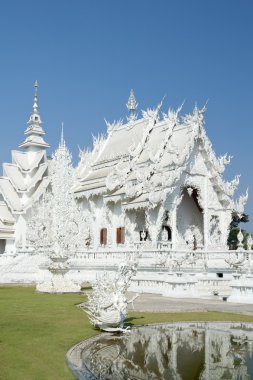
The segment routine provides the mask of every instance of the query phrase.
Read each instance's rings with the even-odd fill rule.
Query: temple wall
[[[24,248],[26,245],[26,223],[25,216],[23,215],[17,215],[16,223],[15,240],[15,244],[16,246]]]

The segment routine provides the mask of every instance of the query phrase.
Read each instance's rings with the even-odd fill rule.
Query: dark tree
[[[242,214],[240,218],[235,212],[232,216],[232,220],[230,224],[230,232],[229,234],[227,244],[228,242],[229,249],[233,249],[233,250],[237,249],[238,243],[237,235],[240,229],[239,226],[240,223],[247,223],[249,220],[249,216],[246,214]],[[247,236],[249,235],[247,231],[243,229],[241,229],[243,236],[244,236],[243,243],[245,245],[244,248],[246,248]]]

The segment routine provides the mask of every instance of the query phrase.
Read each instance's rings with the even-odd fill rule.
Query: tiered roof
[[[24,214],[29,207],[37,200],[45,190],[49,183],[48,174],[47,176],[48,166],[45,148],[50,146],[44,141],[43,136],[45,133],[41,126],[41,120],[38,109],[38,95],[37,93],[38,85],[36,81],[33,109],[28,122],[28,128],[25,130],[26,140],[19,146],[25,149],[25,151],[12,150],[12,163],[3,163],[3,176],[0,177],[0,193],[3,199],[0,205],[0,238],[4,238],[1,232],[1,223],[3,231],[5,227],[9,230],[10,234],[14,232],[14,219],[13,215],[18,214]],[[8,216],[7,220],[4,216]]]
[[[169,110],[167,114],[161,113],[161,104],[156,108],[143,111],[141,120],[130,115],[126,124],[120,122],[111,124],[107,123],[108,129],[107,136],[95,140],[94,149],[90,152],[83,152],[81,160],[77,169],[77,182],[74,189],[77,197],[84,197],[88,198],[97,195],[103,195],[105,202],[121,200],[124,208],[129,209],[149,205],[153,207],[159,203],[164,201],[168,195],[178,193],[177,189],[183,183],[193,167],[193,159],[197,154],[201,154],[205,168],[220,203],[221,207],[227,207],[232,210],[238,208],[231,198],[239,182],[239,175],[232,182],[225,182],[221,175],[230,159],[227,155],[217,158],[213,150],[204,128],[204,116],[205,108],[199,109],[195,106],[192,114],[180,117],[181,106],[177,111]],[[243,196],[239,204],[245,203]],[[134,104],[133,97],[130,104]],[[201,167],[198,172],[201,174]]]

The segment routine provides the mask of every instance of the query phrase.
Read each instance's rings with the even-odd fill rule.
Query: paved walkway
[[[246,304],[230,303],[223,301],[212,299],[179,299],[164,297],[160,295],[150,294],[146,293],[142,293],[134,302],[134,310],[138,311],[157,312],[176,312],[197,311],[213,311],[228,312],[242,314],[253,315],[253,304]],[[130,292],[128,298],[130,298],[135,294]],[[132,309],[131,303],[129,309]]]

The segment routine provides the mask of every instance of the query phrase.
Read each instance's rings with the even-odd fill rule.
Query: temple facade
[[[89,216],[90,236],[87,245],[96,248],[114,249],[140,243],[155,247],[166,240],[172,250],[227,250],[227,241],[232,213],[242,213],[247,194],[237,201],[233,201],[233,194],[239,183],[239,175],[227,183],[223,178],[223,173],[231,157],[227,155],[216,157],[204,128],[204,118],[205,106],[202,110],[195,107],[191,115],[180,116],[181,107],[175,111],[170,109],[167,113],[161,112],[162,103],[155,108],[142,112],[142,117],[137,119],[137,104],[132,90],[127,104],[129,115],[126,123],[121,122],[107,123],[107,134],[94,140],[93,151],[84,151],[76,171],[76,178],[73,190],[78,201]]]
[[[3,175],[0,179],[0,283],[51,283],[56,267],[48,264],[48,259],[56,254],[69,261],[61,278],[67,282],[73,281],[79,285],[100,278],[104,271],[110,276],[122,262],[138,256],[138,270],[130,285],[132,291],[157,293],[171,297],[213,297],[230,298],[231,302],[253,303],[253,261],[252,238],[248,243],[248,251],[243,250],[243,234],[238,234],[238,249],[234,251],[228,249],[227,242],[232,215],[242,215],[248,196],[247,192],[235,201],[234,193],[239,183],[239,175],[229,182],[224,179],[223,173],[231,158],[228,154],[217,157],[206,134],[204,116],[206,109],[195,106],[191,114],[181,115],[182,107],[165,112],[162,102],[155,108],[142,111],[141,116],[137,116],[137,103],[132,90],[127,104],[128,114],[125,122],[106,123],[107,127],[106,133],[94,139],[92,148],[80,152],[80,160],[76,168],[71,167],[71,157],[62,134],[60,146],[51,159],[46,158],[48,145],[44,140],[44,132],[38,108],[38,95],[36,82],[33,107],[25,133],[25,140],[20,146],[21,150],[12,150],[12,163],[3,165]],[[237,274],[239,268],[243,276]]]

